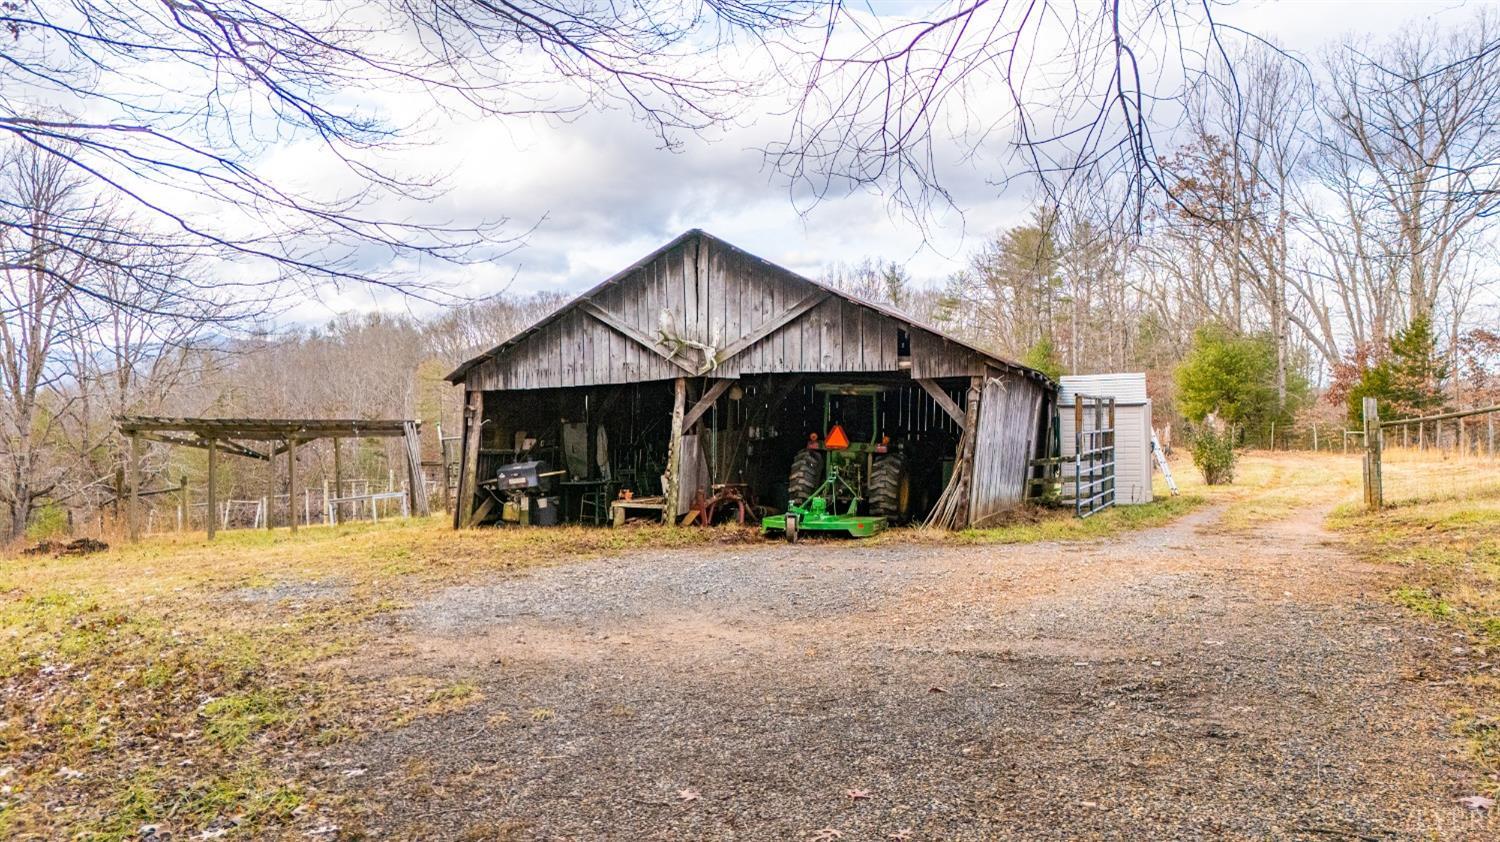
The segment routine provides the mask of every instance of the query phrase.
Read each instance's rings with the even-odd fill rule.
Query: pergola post
[[[295,505],[295,499],[298,493],[297,474],[297,438],[293,436],[286,439],[288,461],[289,515],[290,531],[295,534],[298,530],[298,520]]]
[[[130,451],[129,455],[130,463],[130,495],[127,515],[129,540],[133,543],[138,541],[140,536],[140,508],[141,466],[140,437],[138,433],[131,433],[130,438]]]
[[[207,441],[208,447],[207,469],[206,518],[206,533],[209,540],[213,539],[216,533],[217,519],[216,470],[218,448],[216,439],[210,437]]]
[[[342,497],[341,439],[335,436],[332,440],[333,458],[333,500],[337,500]],[[337,525],[341,523],[341,517],[340,506],[337,502],[329,503],[325,501],[331,510],[332,524]]]

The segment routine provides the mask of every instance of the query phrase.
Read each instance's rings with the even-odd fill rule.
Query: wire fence
[[[380,520],[411,515],[406,482],[367,480],[346,480],[338,492],[328,486],[306,489],[294,500],[285,494],[263,496],[258,498],[231,498],[218,501],[212,516],[218,530],[287,527],[294,517],[300,526]],[[204,530],[210,517],[207,501],[186,499],[187,491],[174,492],[145,499],[145,533]],[[429,495],[440,493],[440,482],[428,479],[425,483]]]
[[[1500,455],[1497,451],[1497,429],[1500,425],[1500,406],[1465,409],[1415,418],[1382,419],[1377,401],[1367,397],[1364,404],[1364,425],[1356,437],[1363,454],[1363,483],[1366,506],[1372,510],[1419,500],[1460,499],[1500,496]]]

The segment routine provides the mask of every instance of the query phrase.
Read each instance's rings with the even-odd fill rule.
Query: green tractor
[[[788,512],[762,519],[764,533],[782,532],[788,541],[795,542],[804,531],[842,532],[854,537],[866,537],[882,531],[893,521],[903,521],[911,517],[912,491],[908,452],[879,431],[879,397],[887,388],[876,384],[819,385],[815,388],[823,397],[823,437],[815,432],[809,435],[807,445],[793,457],[788,478]],[[850,431],[861,440],[851,440]]]

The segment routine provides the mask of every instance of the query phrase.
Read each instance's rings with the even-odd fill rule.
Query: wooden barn
[[[899,520],[921,521],[942,501],[943,526],[981,525],[1028,495],[1034,458],[1050,456],[1057,386],[1043,374],[956,340],[889,308],[869,303],[765,261],[700,230],[688,231],[491,350],[461,365],[447,379],[465,388],[465,413],[455,527],[497,521],[504,506],[495,492],[495,473],[506,464],[539,461],[554,478],[551,520],[603,522],[630,512],[697,520],[786,506],[793,459],[835,424],[853,440],[878,440],[878,451],[903,454]],[[610,506],[624,495],[629,506]]]

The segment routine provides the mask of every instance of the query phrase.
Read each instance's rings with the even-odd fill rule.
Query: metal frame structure
[[[1082,520],[1116,504],[1115,472],[1116,456],[1115,427],[1115,398],[1078,394],[1075,398],[1075,438],[1073,502],[1076,516]],[[1093,427],[1086,429],[1085,421],[1091,416]]]
[[[324,438],[333,439],[335,487],[341,487],[340,440],[344,438],[404,438],[408,478],[408,510],[424,516],[430,512],[420,464],[420,421],[411,420],[219,418],[179,418],[140,416],[115,416],[115,421],[121,433],[130,439],[128,528],[131,541],[138,540],[140,531],[141,461],[141,441],[153,441],[174,445],[200,448],[208,450],[207,503],[210,516],[205,524],[208,539],[215,537],[217,454],[224,453],[273,463],[276,457],[287,453],[289,498],[297,497],[296,457],[298,444]],[[296,516],[288,518],[291,531],[297,532]],[[270,445],[261,449],[248,446],[245,441]],[[270,528],[268,511],[265,526]]]

